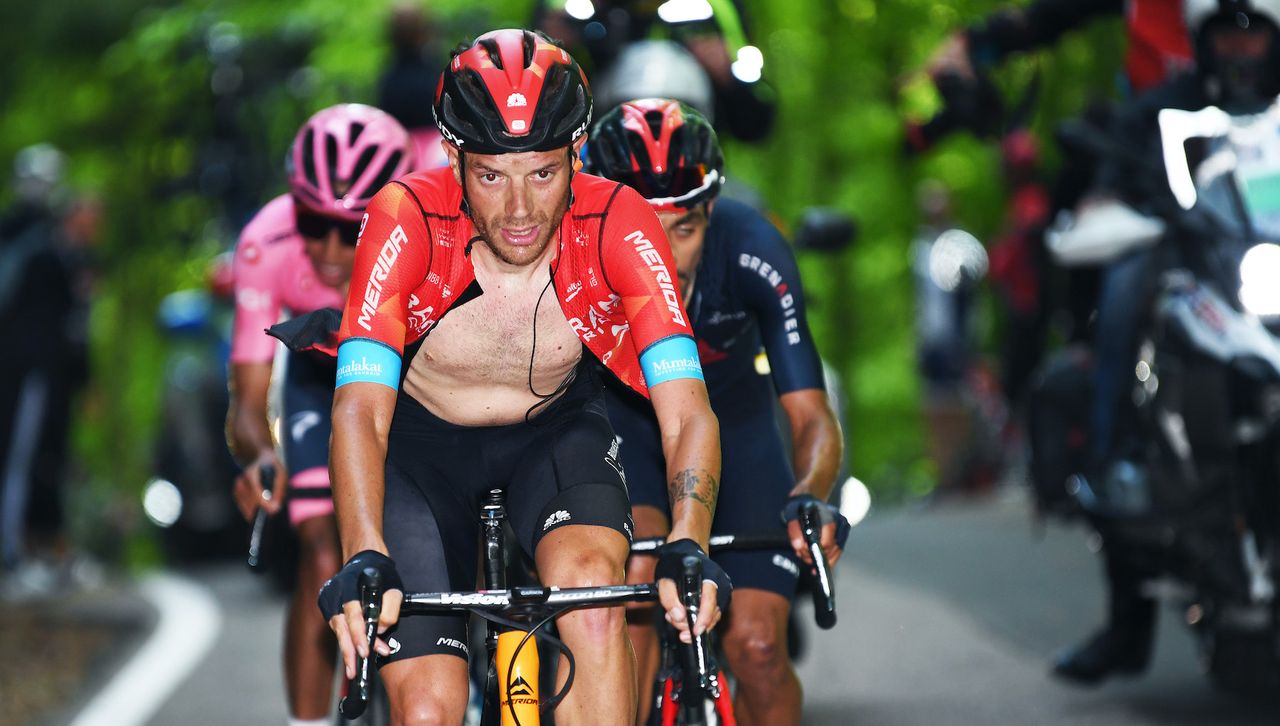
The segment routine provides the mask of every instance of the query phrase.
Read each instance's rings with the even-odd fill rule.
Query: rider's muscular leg
[[[734,591],[731,607],[727,615],[728,626],[724,638],[724,647],[730,669],[738,680],[734,703],[735,715],[739,726],[783,726],[800,723],[802,690],[787,653],[786,625],[791,603],[774,592],[745,588]]]
[[[577,671],[572,688],[556,712],[556,723],[568,726],[579,724],[599,724],[603,726],[625,726],[632,723],[636,710],[634,659],[626,633],[624,608],[620,607],[582,609],[567,614],[556,620],[561,638],[574,654]],[[623,567],[629,552],[628,542],[622,534],[609,528],[586,525],[568,525],[550,532],[540,542],[534,556],[544,585],[564,587],[614,585],[623,583]],[[567,675],[567,664],[562,660],[560,670],[560,686]]]
[[[387,691],[393,726],[456,726],[462,723],[465,715],[469,692],[467,660],[453,655],[429,655],[396,662],[383,666],[379,672]]]
[[[298,580],[287,617],[284,654],[285,672],[290,711],[298,719],[319,719],[327,717],[331,710],[331,693],[336,661],[336,641],[316,604],[317,594],[325,581],[341,567],[340,552],[334,516],[317,516],[303,520],[296,527],[299,545]]]
[[[652,603],[635,603],[627,605],[626,613],[628,634],[636,657],[636,679],[638,699],[637,724],[646,724],[652,704],[654,681],[659,663],[659,653],[657,635],[655,627],[656,605]],[[639,505],[632,509],[636,538],[641,539],[666,536],[671,529],[666,515],[653,506]],[[627,565],[626,584],[654,583],[656,558],[649,556],[635,556],[630,558]]]

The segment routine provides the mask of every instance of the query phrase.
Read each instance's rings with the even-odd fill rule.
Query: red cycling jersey
[[[637,192],[621,184],[578,172],[572,182],[573,201],[551,242],[559,246],[552,268],[553,285],[563,313],[585,346],[623,382],[646,396],[649,386],[678,377],[702,377],[687,316],[679,295],[672,252],[654,211]],[[421,341],[450,308],[473,297],[468,290],[476,283],[468,244],[476,234],[470,218],[461,212],[462,190],[450,168],[414,173],[384,187],[369,204],[360,236],[352,279],[337,342],[364,340],[382,344],[403,356],[407,347]],[[359,377],[364,368],[356,363],[355,378],[346,378],[340,355],[338,386],[350,380],[387,380]]]

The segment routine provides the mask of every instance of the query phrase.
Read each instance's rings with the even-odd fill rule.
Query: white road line
[[[140,591],[160,614],[155,630],[138,652],[88,704],[73,722],[72,726],[140,726],[148,721],[202,659],[212,646],[221,628],[222,614],[212,594],[204,587],[189,579],[170,574],[157,574],[145,578],[140,584]]]

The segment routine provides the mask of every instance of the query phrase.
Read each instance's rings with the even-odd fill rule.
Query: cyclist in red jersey
[[[570,55],[543,36],[521,30],[497,30],[455,53],[437,88],[433,110],[445,140],[451,167],[414,174],[381,190],[368,209],[339,335],[331,462],[345,565],[322,589],[319,605],[338,636],[349,678],[354,674],[355,653],[366,651],[357,591],[358,572],[374,566],[388,584],[376,648],[395,721],[459,723],[467,703],[466,620],[461,615],[418,616],[398,623],[402,591],[472,589],[476,579],[479,496],[495,487],[507,489],[508,520],[545,584],[559,586],[622,584],[632,527],[626,490],[593,359],[652,402],[662,429],[673,518],[671,541],[660,554],[658,582],[667,616],[689,637],[672,578],[682,557],[695,554],[704,562],[704,603],[696,630],[713,626],[730,593],[728,579],[705,554],[720,472],[718,428],[710,409],[696,348],[676,284],[674,261],[657,217],[636,191],[576,171],[592,108],[586,80]],[[558,620],[560,636],[575,654],[580,674],[555,716],[564,724],[630,724],[636,708],[633,662],[621,607],[570,612]]]
[[[281,461],[267,421],[267,401],[277,343],[263,331],[277,321],[284,308],[296,314],[341,304],[350,279],[360,218],[371,197],[384,183],[411,170],[411,147],[408,133],[392,117],[373,107],[343,103],[312,115],[296,135],[286,163],[290,191],[272,200],[245,226],[236,249],[234,266],[236,310],[231,356],[232,403],[228,417],[229,438],[239,459],[249,464],[234,486],[237,504],[247,520],[261,507],[273,515],[285,507],[299,541],[298,580],[285,625],[285,677],[292,725],[327,723],[335,664],[333,640],[324,621],[315,610],[311,597],[341,564],[328,472],[329,417],[335,371],[304,356],[288,356],[282,394]],[[265,498],[259,469],[266,464],[276,468],[274,496]]]

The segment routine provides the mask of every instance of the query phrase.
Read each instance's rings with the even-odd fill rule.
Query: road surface
[[[853,534],[838,571],[840,623],[833,632],[808,631],[808,653],[800,669],[806,689],[805,723],[819,726],[854,724],[1256,724],[1280,722],[1276,708],[1241,702],[1216,692],[1198,670],[1194,645],[1176,610],[1163,609],[1153,668],[1144,678],[1115,681],[1094,689],[1078,689],[1056,682],[1047,675],[1047,661],[1057,648],[1086,635],[1101,621],[1103,597],[1099,564],[1082,529],[1053,526],[1037,532],[1017,490],[981,502],[874,512]],[[209,651],[148,722],[157,725],[283,724],[285,716],[279,656],[284,600],[238,566],[228,565],[183,573],[210,590],[222,611],[221,628]]]

